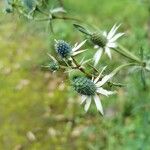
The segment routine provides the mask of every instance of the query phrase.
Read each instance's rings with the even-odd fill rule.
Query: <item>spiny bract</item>
[[[85,77],[76,77],[71,80],[73,80],[72,85],[77,92],[83,95],[87,95],[90,96],[94,95],[96,91],[96,87],[94,83],[89,79]]]
[[[60,40],[56,42],[55,47],[56,50],[59,55],[63,58],[68,58],[66,57],[70,56],[71,51],[72,49],[70,45],[66,42],[62,40]]]
[[[96,45],[100,46],[101,47],[105,47],[107,42],[107,39],[100,33],[95,32],[95,34],[94,32],[91,36],[91,41]]]

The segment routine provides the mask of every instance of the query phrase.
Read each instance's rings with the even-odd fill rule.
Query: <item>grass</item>
[[[16,15],[6,15],[1,13],[0,28],[0,149],[9,150],[18,150],[22,149],[29,150],[61,150],[72,149],[85,150],[83,149],[97,150],[101,149],[108,150],[149,150],[150,136],[150,127],[149,98],[150,100],[149,88],[144,90],[138,73],[133,74],[124,72],[121,76],[120,80],[128,85],[124,88],[118,89],[118,95],[107,98],[103,98],[103,103],[105,110],[105,118],[101,117],[97,112],[94,105],[94,103],[86,115],[83,109],[79,104],[79,98],[73,93],[71,88],[62,83],[66,76],[60,74],[54,75],[47,71],[43,72],[39,66],[48,61],[46,53],[52,50],[50,38],[43,27],[42,23],[27,22],[26,20],[18,18]],[[148,10],[146,5],[137,0],[126,0],[122,1],[114,0],[97,0],[89,1],[85,0],[79,1],[70,0],[64,4],[69,13],[80,18],[84,18],[88,27],[93,28],[96,26],[102,29],[110,29],[113,24],[122,22],[121,31],[126,31],[126,36],[120,42],[133,52],[138,55],[141,45],[145,50],[145,55],[149,55],[149,51],[150,47],[149,42],[148,24],[149,18]],[[73,29],[71,22],[67,23],[59,21],[54,23],[57,38],[62,38],[74,43],[84,38],[80,33]],[[115,65],[120,62],[120,56],[114,53]],[[147,76],[147,85],[150,85],[149,74]],[[35,139],[30,135],[31,131],[35,135]]]

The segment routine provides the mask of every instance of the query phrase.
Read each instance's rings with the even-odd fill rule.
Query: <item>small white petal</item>
[[[87,98],[87,96],[83,95],[82,95],[81,99],[81,103],[79,104],[83,104]]]
[[[112,73],[110,73],[110,74],[103,77],[102,80],[97,83],[96,82],[97,87],[101,87],[103,85],[115,75]]]
[[[102,74],[105,70],[107,67],[108,66],[104,66],[100,73],[102,76]]]
[[[90,106],[91,102],[91,97],[88,97],[86,101],[85,107],[84,108],[86,112],[87,112]]]
[[[106,90],[102,88],[97,88],[97,92],[103,95],[108,96],[114,94],[116,92]]]
[[[113,42],[108,42],[107,45],[107,47],[112,48],[116,48],[117,46],[117,44]]]
[[[113,35],[112,34],[115,28],[116,28],[116,23],[111,29],[109,33],[108,34],[107,39],[111,39]]]
[[[105,52],[108,56],[111,60],[111,51],[109,47],[105,47]]]
[[[51,10],[50,11],[52,14],[57,13],[65,13],[67,12],[63,9],[65,8],[59,7]]]
[[[94,81],[94,83],[97,83],[100,78],[101,74],[101,72],[96,78]]]
[[[120,33],[116,34],[111,40],[110,38],[110,42],[114,42],[119,38],[125,34],[123,33]]]
[[[104,70],[105,70],[107,66],[105,66],[105,68],[104,66],[102,70],[94,81],[94,83],[97,83],[101,76]]]
[[[116,27],[116,23],[112,28],[110,32],[108,34],[107,39],[111,39],[113,37],[117,30],[120,26],[121,24],[117,26]]]
[[[81,63],[80,64],[80,65],[84,65],[89,62],[91,61],[91,59],[87,59],[89,60],[86,60]]]
[[[73,52],[72,56],[75,56],[86,51],[88,49],[84,50],[78,50],[80,51]]]
[[[78,44],[79,43],[75,43],[74,47],[76,47]]]
[[[103,36],[107,37],[107,32],[105,30],[103,33]]]
[[[97,94],[94,96],[94,99],[98,112],[99,110],[102,115],[104,114],[103,109],[101,102],[101,101],[98,95]]]
[[[67,73],[70,77],[72,71],[74,71],[74,69],[69,69],[67,70],[63,73]]]
[[[57,43],[59,42],[55,39],[53,40]]]
[[[94,65],[95,67],[98,63],[101,57],[103,50],[102,48],[99,48],[97,52],[95,54],[93,60],[94,58]]]
[[[72,49],[72,51],[76,51],[82,47],[85,43],[87,40],[85,40],[78,45]]]
[[[83,57],[80,62],[79,64],[82,64],[84,61],[85,57]]]
[[[100,46],[96,45],[95,44],[94,49],[98,49],[99,47]]]
[[[57,61],[51,54],[47,53],[47,54],[54,62],[58,62]]]
[[[94,82],[94,77],[93,75],[91,81]]]

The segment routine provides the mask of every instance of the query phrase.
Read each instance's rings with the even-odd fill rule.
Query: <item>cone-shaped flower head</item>
[[[48,53],[47,55],[48,55],[50,59],[50,63],[46,66],[43,67],[45,67],[49,69],[50,69],[50,71],[54,72],[59,70],[60,68],[59,62],[57,61],[55,57]]]
[[[62,58],[66,58],[70,56],[72,48],[71,47],[68,43],[62,40],[60,40],[56,42],[55,47],[56,51]]]
[[[74,87],[74,88],[79,94],[91,96],[95,94],[96,90],[96,86],[95,85],[91,80],[85,77],[75,77],[73,80],[72,86]]]
[[[96,45],[100,46],[101,47],[105,47],[107,42],[107,41],[106,37],[101,34],[102,33],[96,32],[94,33],[92,33],[91,36],[91,41]]]
[[[71,57],[72,56],[78,55],[79,54],[87,50],[79,50],[81,47],[82,46],[85,44],[86,40],[80,43],[81,44],[76,43],[73,48],[71,45],[70,47],[70,44],[62,40],[57,40],[59,41],[55,40],[56,44],[55,42],[55,49],[56,51],[61,57],[66,59]]]
[[[49,67],[52,72],[57,71],[58,71],[60,67],[59,68],[59,64],[53,61],[51,63],[50,61]]]

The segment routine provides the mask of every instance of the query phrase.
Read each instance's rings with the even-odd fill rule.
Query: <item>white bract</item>
[[[112,55],[111,57],[111,50],[109,49],[114,48],[118,47],[117,46],[116,40],[125,34],[123,33],[116,33],[117,29],[121,26],[119,24],[117,27],[116,23],[112,28],[108,34],[105,30],[102,35],[104,36],[105,39],[106,37],[106,43],[104,47],[102,47],[99,45],[95,45],[94,48],[98,49],[94,56],[94,65],[97,65],[100,59],[103,52],[103,51],[107,54],[110,59],[111,59]]]
[[[74,56],[75,56],[87,50],[79,50],[86,42],[88,40],[84,40],[84,41],[78,44],[77,42],[72,49],[71,55]]]

